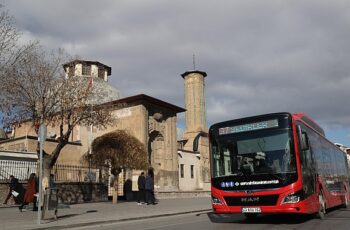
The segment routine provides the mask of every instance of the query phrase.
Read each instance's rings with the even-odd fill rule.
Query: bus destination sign
[[[278,127],[278,119],[272,119],[274,120],[270,120],[253,123],[240,125],[229,127],[227,127],[219,128],[219,135],[223,135],[230,134],[239,133],[243,132],[252,131],[270,128]]]

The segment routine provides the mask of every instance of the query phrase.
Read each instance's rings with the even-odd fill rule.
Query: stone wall
[[[0,204],[2,204],[4,202],[9,190],[8,183],[0,183]],[[14,203],[13,199],[10,199],[8,203],[9,204],[14,204]]]
[[[93,183],[83,183],[79,182],[81,183],[72,183],[58,184],[57,187],[58,191],[59,201],[60,202],[67,204],[71,204],[89,202],[97,202],[108,201],[108,190],[107,186],[103,184]]]

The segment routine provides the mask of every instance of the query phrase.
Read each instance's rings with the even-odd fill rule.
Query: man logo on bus
[[[259,197],[242,197],[241,200],[241,202],[247,203],[252,202],[258,202],[259,201]]]

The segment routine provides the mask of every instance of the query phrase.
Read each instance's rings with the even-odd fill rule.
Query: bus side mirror
[[[310,150],[309,149],[309,140],[306,132],[304,131],[302,131],[302,129],[300,125],[297,126],[297,127],[299,139],[300,139],[300,147],[302,151]]]
[[[304,151],[309,150],[309,140],[306,132],[302,132],[301,135],[300,142],[301,146],[301,150]]]

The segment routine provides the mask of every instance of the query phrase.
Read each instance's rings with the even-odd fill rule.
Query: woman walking
[[[36,177],[35,173],[31,173],[29,178],[28,181],[26,191],[24,197],[23,202],[21,206],[19,206],[19,210],[22,211],[23,207],[28,204],[33,202],[33,211],[37,211],[36,198],[38,198],[34,195],[37,193],[37,188]]]

